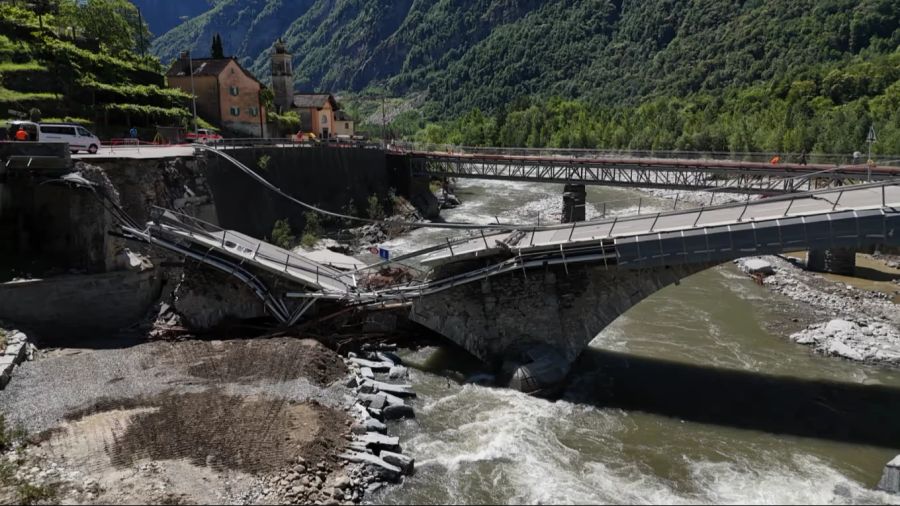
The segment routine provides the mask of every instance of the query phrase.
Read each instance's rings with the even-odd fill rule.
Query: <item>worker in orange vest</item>
[[[29,139],[29,135],[25,130],[23,126],[20,126],[18,130],[15,135],[15,139],[18,141],[28,141]]]

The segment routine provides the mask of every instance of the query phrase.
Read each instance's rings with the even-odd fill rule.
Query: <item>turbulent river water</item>
[[[900,503],[900,498],[873,490],[884,465],[900,451],[900,371],[822,356],[773,332],[764,323],[790,314],[792,303],[753,283],[729,263],[695,275],[663,290],[633,308],[598,335],[576,365],[561,400],[548,401],[500,388],[488,388],[457,380],[478,372],[478,363],[452,348],[428,348],[405,354],[413,367],[411,379],[419,395],[414,402],[418,418],[400,423],[398,431],[405,452],[417,458],[417,474],[373,497],[373,502],[400,503]],[[559,221],[562,186],[461,180],[456,190],[464,205],[442,213],[448,221],[492,222],[496,214],[502,221],[537,222]],[[633,213],[642,194],[627,190],[588,188],[588,217],[596,216],[601,202],[617,201],[607,206],[608,213]],[[398,253],[440,241],[446,231],[420,230],[387,245]],[[644,211],[671,207],[671,200],[644,196],[640,204]]]

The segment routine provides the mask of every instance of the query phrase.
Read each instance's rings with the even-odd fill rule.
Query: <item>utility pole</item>
[[[197,115],[196,102],[196,98],[194,86],[194,77],[192,65],[192,56],[188,50],[187,55],[189,62],[189,69],[191,77],[191,89],[193,109],[193,120],[195,137],[199,134],[198,127]]]
[[[383,93],[381,97],[382,101],[382,139],[384,144],[387,145],[386,129],[386,125],[385,102],[386,99]]]
[[[877,138],[876,133],[874,128],[874,124],[872,124],[868,133],[866,141],[868,145],[867,175],[867,181],[871,182],[871,170],[875,164],[872,155],[872,145],[877,142]]]

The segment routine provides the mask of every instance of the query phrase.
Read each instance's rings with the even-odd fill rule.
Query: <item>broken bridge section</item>
[[[121,226],[126,235],[179,254],[237,278],[251,289],[262,302],[268,312],[282,324],[293,325],[320,299],[345,301],[353,298],[350,292],[355,291],[355,277],[330,265],[312,260],[302,255],[253,238],[235,231],[225,230],[198,219],[169,210],[155,208],[155,217],[145,228],[138,228],[123,218]],[[298,302],[292,302],[260,276],[255,273],[254,268],[288,282],[284,289],[300,288],[306,296]],[[346,261],[349,265],[354,259],[338,254],[330,254],[325,258],[338,263]]]
[[[326,264],[314,261],[302,255],[254,238],[236,231],[226,230],[192,217],[167,210],[159,209],[158,217],[148,224],[148,230],[150,234],[189,243],[202,249],[218,252],[242,263],[249,263],[276,275],[293,280],[313,290],[320,291],[325,295],[344,297],[357,287],[354,275],[339,270]],[[357,263],[351,258],[333,253],[336,262],[345,262],[349,267]]]
[[[413,307],[410,319],[446,336],[487,363],[504,365],[517,384],[539,391],[562,379],[579,354],[602,329],[638,302],[666,286],[709,267],[735,258],[812,248],[864,248],[871,245],[900,245],[900,186],[895,183],[881,183],[692,210],[595,221],[523,231],[481,235],[464,242],[452,244],[424,258],[422,262],[435,268],[435,278]]]

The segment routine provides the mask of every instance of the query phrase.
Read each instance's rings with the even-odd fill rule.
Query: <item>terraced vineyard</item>
[[[166,88],[161,66],[154,57],[141,57],[130,51],[121,51],[114,56],[108,51],[102,50],[96,41],[80,37],[63,36],[55,30],[52,17],[45,16],[42,20],[33,12],[4,3],[0,5],[0,110],[5,117],[10,109],[39,117],[43,121],[63,121],[79,123],[92,127],[102,136],[119,136],[130,126],[152,128],[158,124],[168,125],[183,124],[190,117],[187,106],[190,96],[180,91]]]

